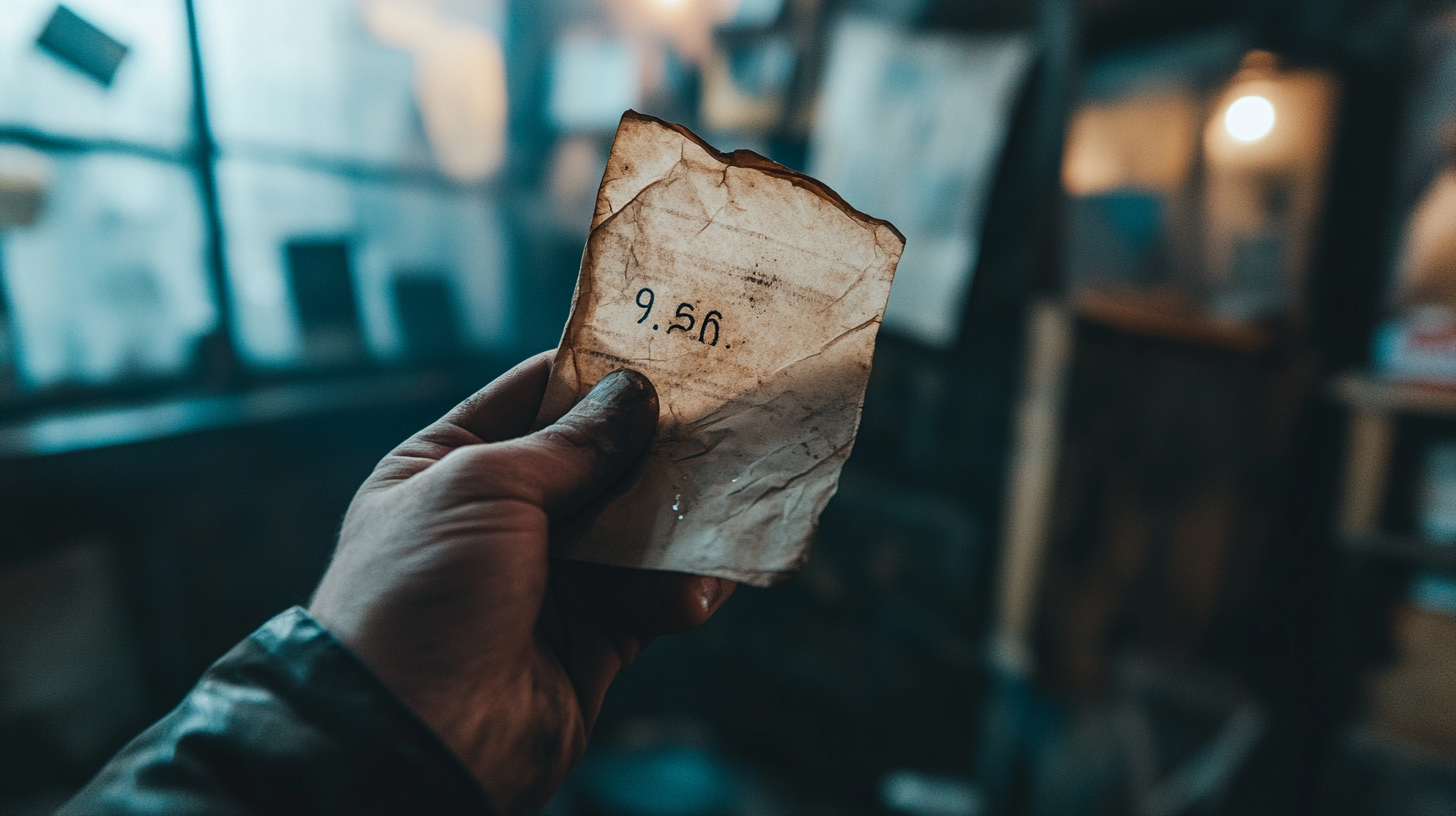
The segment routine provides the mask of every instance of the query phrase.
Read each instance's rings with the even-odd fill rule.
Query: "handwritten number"
[[[711,324],[714,330],[714,339],[709,345],[716,346],[719,338],[719,321],[723,315],[718,311],[714,310],[707,313],[703,320],[700,331],[699,342],[704,342],[706,330]]]
[[[686,326],[678,325],[676,322],[668,326],[667,333],[668,334],[675,330],[690,332],[694,326],[696,321],[692,313],[694,308],[691,304],[684,302],[679,305],[675,315],[676,318],[684,318],[688,321]]]
[[[722,311],[710,310],[702,319],[697,340],[701,343],[717,347],[721,332]],[[668,335],[675,331],[681,331],[690,336],[693,329],[698,325],[694,305],[684,302],[679,304],[675,313],[675,321],[667,326]],[[655,293],[651,288],[643,287],[636,293],[635,304],[644,311],[636,322],[640,324],[644,323],[652,312],[655,302]],[[713,332],[713,339],[709,342],[706,332],[711,325]],[[676,319],[686,320],[685,324]],[[653,325],[654,330],[659,327]]]
[[[651,288],[643,288],[637,293],[636,300],[637,305],[645,310],[642,317],[636,322],[640,324],[646,320],[650,313],[656,296]],[[643,303],[643,297],[644,293],[647,297],[647,301]]]

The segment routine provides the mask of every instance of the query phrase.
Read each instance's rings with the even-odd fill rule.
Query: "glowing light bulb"
[[[1271,102],[1263,96],[1249,95],[1237,99],[1229,105],[1224,118],[1225,127],[1230,136],[1241,142],[1248,143],[1257,141],[1268,135],[1275,123],[1275,109]]]

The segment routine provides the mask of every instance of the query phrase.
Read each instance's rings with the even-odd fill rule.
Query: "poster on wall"
[[[906,245],[883,321],[887,330],[939,349],[955,344],[980,250],[982,224],[1015,104],[1035,54],[1031,37],[1024,34],[987,34],[911,33],[884,23],[848,19],[832,34],[811,146],[809,173],[834,189],[852,206],[879,215],[897,226],[906,235]]]

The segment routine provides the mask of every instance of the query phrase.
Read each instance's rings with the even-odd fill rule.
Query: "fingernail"
[[[721,582],[716,578],[703,578],[700,582],[700,602],[704,611],[712,610],[718,599],[721,593]]]
[[[600,380],[586,398],[605,407],[625,408],[634,404],[652,401],[656,399],[655,387],[645,375],[630,369],[618,369]]]

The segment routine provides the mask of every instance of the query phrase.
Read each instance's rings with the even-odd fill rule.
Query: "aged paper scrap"
[[[904,239],[891,224],[857,212],[824,185],[751,152],[719,153],[684,128],[629,111],[622,117],[598,197],[572,307],[538,419],[541,426],[560,416],[610,372],[627,366],[648,375],[658,390],[661,413],[656,437],[642,470],[622,494],[591,509],[580,528],[552,542],[555,556],[624,566],[690,572],[766,586],[791,575],[804,561],[821,511],[834,492],[855,436],[876,337]]]

